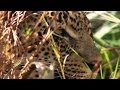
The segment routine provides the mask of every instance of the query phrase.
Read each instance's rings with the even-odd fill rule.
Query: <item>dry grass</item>
[[[31,57],[28,57],[24,54],[26,54],[26,52],[20,39],[17,34],[19,31],[19,29],[18,27],[21,22],[27,18],[26,13],[26,11],[0,11],[0,42],[0,78],[7,79],[21,79],[23,74],[27,72],[26,71],[27,66],[29,66],[32,61],[33,63],[34,57],[32,59],[32,55],[34,55],[33,56],[39,52],[40,51],[35,51],[31,56]],[[25,33],[27,40],[26,38],[26,42],[30,40],[31,40],[31,36],[33,35],[36,30],[36,28],[41,21],[43,20],[48,28],[48,32],[47,33],[44,37],[44,39],[40,42],[39,43],[39,47],[38,45],[37,50],[39,50],[40,46],[47,40],[50,38],[53,32],[50,31],[50,25],[48,25],[44,18],[44,16],[46,13],[44,12],[34,27],[32,31],[31,28],[27,28],[27,30],[24,30],[24,29],[19,32],[21,32]],[[21,61],[25,61],[25,66],[19,71],[15,69],[19,67],[18,66],[23,62]],[[23,54],[18,58],[16,57],[20,54]],[[51,70],[50,68],[52,64],[53,63],[51,63],[50,67],[47,67]],[[28,16],[31,15],[30,13]],[[14,48],[15,50],[15,51],[13,50]],[[44,74],[46,75],[45,72]],[[26,29],[26,27],[24,28]],[[48,76],[50,76],[49,74]]]

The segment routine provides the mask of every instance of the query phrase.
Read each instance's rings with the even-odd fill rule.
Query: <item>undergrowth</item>
[[[119,71],[120,65],[120,60],[119,62],[120,58],[120,18],[119,20],[120,12],[118,11],[98,11],[100,12],[95,11],[90,13],[89,12],[88,17],[91,21],[93,26],[92,27],[93,36],[97,47],[98,47],[102,56],[102,63],[100,67],[100,71],[96,79],[116,79],[120,78],[120,69]]]

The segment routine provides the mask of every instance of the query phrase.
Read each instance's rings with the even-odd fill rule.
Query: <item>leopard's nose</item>
[[[100,63],[101,63],[102,59],[101,55],[98,56],[94,58],[96,59],[92,61],[94,62],[92,62],[93,64]]]
[[[95,61],[94,59],[93,62],[90,63],[93,65],[93,71],[97,71],[95,70],[99,68],[102,61],[102,57],[101,56],[97,56],[99,57],[96,57]]]

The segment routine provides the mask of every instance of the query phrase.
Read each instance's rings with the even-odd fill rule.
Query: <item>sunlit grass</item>
[[[120,70],[119,72],[120,64],[119,60],[120,58],[120,26],[119,22],[120,24],[120,19],[115,16],[120,16],[120,12],[116,14],[116,11],[110,11],[112,12],[107,13],[109,12],[96,12],[95,11],[94,16],[93,18],[91,17],[92,15],[90,17],[90,19],[96,19],[98,20],[102,19],[106,20],[105,21],[100,27],[95,29],[93,35],[94,39],[96,43],[96,45],[99,49],[101,52],[102,58],[103,56],[102,60],[102,63],[99,69],[100,71],[97,78],[95,79],[115,79],[120,78],[120,72],[119,74]],[[95,16],[96,14],[96,18]]]
[[[117,74],[119,63],[119,58],[118,58],[115,69],[112,73],[111,75],[111,79],[115,79]]]

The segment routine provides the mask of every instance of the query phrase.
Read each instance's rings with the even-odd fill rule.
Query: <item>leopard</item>
[[[14,31],[15,34],[17,38],[16,44],[14,45],[10,45],[7,51],[7,53],[14,62],[12,62],[11,68],[15,67],[13,68],[15,69],[7,70],[9,71],[4,78],[8,78],[29,79],[40,79],[42,78],[41,73],[42,71],[42,75],[44,72],[42,67],[44,67],[44,70],[49,69],[50,69],[51,64],[53,64],[52,73],[52,78],[57,78],[57,76],[61,78],[68,79],[88,79],[92,78],[92,75],[95,70],[94,70],[89,69],[87,64],[86,63],[92,64],[95,69],[96,69],[97,66],[98,68],[101,61],[101,56],[96,46],[92,37],[91,28],[91,24],[86,15],[83,11],[26,11],[24,17],[24,19],[20,22],[16,31]],[[13,36],[11,36],[12,37],[11,42],[15,44],[15,40]],[[59,74],[60,75],[56,75],[55,73]]]

